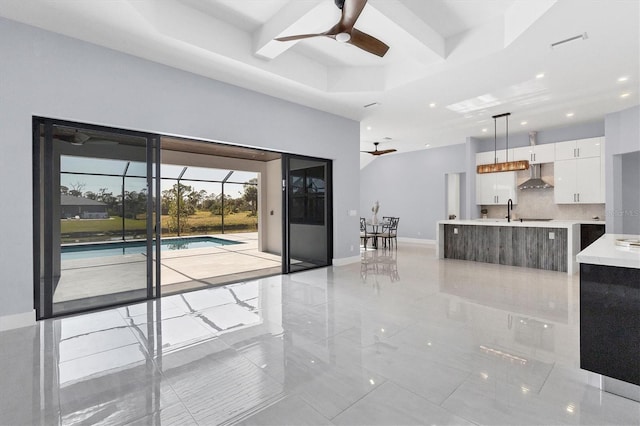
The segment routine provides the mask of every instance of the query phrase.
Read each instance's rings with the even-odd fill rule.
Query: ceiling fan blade
[[[381,155],[390,153],[398,151],[395,149],[387,149],[385,150],[381,150],[370,152],[369,153],[373,155]]]
[[[386,54],[390,47],[383,42],[370,35],[353,28],[351,34],[351,39],[347,42],[361,49],[378,56],[382,57]]]
[[[342,32],[350,32],[355,24],[366,4],[368,0],[345,0],[342,9],[342,15],[340,20],[338,24]]]
[[[291,41],[304,39],[322,36],[326,36],[328,34],[324,33],[318,33],[316,34],[309,34],[295,35],[283,37],[275,38],[275,40],[280,41]]]
[[[366,153],[377,156],[394,152],[398,151],[395,149],[378,150],[377,145],[379,144],[377,143],[373,143],[377,146],[376,147],[374,151],[361,151],[359,152]]]

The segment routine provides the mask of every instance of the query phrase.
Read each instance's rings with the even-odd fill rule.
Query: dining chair
[[[366,219],[362,217],[360,219],[360,238],[362,242],[365,249],[366,251],[367,244],[367,240],[371,237],[367,231],[367,228]]]
[[[390,249],[393,245],[393,241],[395,241],[395,245],[397,250],[397,230],[399,221],[399,217],[383,217],[383,220],[388,218],[388,223],[383,224],[383,229],[381,234],[379,234],[383,241],[383,246],[386,247],[388,243]]]

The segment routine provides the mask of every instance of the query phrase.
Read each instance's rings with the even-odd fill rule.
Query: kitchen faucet
[[[508,199],[507,206],[507,219],[509,223],[511,220],[511,212],[513,208],[513,203],[512,199]]]

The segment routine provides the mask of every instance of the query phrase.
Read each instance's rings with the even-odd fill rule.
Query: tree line
[[[227,215],[244,211],[248,211],[250,215],[257,215],[257,179],[253,178],[243,185],[243,193],[237,198],[225,193],[224,200],[221,194],[208,193],[204,190],[196,190],[193,186],[180,183],[176,183],[169,189],[162,191],[161,198],[161,205],[162,215],[169,215],[169,228],[176,228],[179,221],[181,230],[188,226],[187,217],[199,211],[208,211],[213,215]],[[101,202],[107,205],[108,215],[113,216],[122,216],[124,204],[124,217],[132,219],[138,219],[140,215],[146,215],[147,190],[143,189],[139,191],[125,191],[115,195],[107,188],[101,188],[97,191],[84,191],[86,184],[79,182],[60,187],[61,194],[85,198]]]

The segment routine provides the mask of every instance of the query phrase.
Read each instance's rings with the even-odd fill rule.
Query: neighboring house
[[[105,219],[109,217],[106,203],[86,198],[61,194],[61,218],[73,218],[78,217],[84,219]]]

